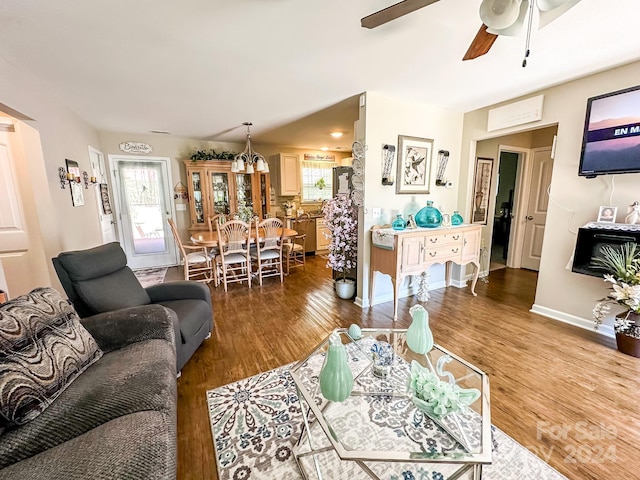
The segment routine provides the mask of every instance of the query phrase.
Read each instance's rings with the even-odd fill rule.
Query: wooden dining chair
[[[283,222],[276,218],[269,218],[260,222],[257,218],[255,221],[256,230],[258,233],[255,245],[250,248],[250,255],[256,266],[260,286],[262,286],[264,277],[275,276],[279,276],[282,284],[283,280],[283,244],[282,240],[283,230]]]
[[[250,224],[239,220],[230,220],[221,224],[216,222],[216,227],[218,234],[218,243],[219,253],[216,259],[216,265],[220,267],[225,291],[227,291],[228,283],[247,281],[249,288],[251,288],[251,263],[249,250],[250,246]],[[217,284],[220,280],[218,276]]]
[[[215,230],[215,224],[218,223],[222,223],[226,220],[223,214],[215,214],[215,215],[207,217],[207,220],[209,231],[212,232]]]
[[[207,283],[214,279],[213,259],[207,251],[206,247],[190,244],[183,244],[177,231],[176,225],[172,219],[167,219],[176,243],[181,253],[182,259],[184,266],[184,279],[203,282]]]
[[[292,222],[291,228],[297,232],[297,235],[284,244],[283,248],[284,256],[286,263],[286,273],[288,276],[291,267],[297,267],[301,266],[305,269],[305,262],[306,258],[305,254],[306,242],[306,234],[310,224],[310,215],[305,213],[300,215],[295,219]]]

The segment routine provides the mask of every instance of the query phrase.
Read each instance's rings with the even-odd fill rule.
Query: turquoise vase
[[[420,227],[434,228],[440,226],[442,222],[442,216],[440,212],[437,208],[433,207],[433,201],[427,201],[427,206],[418,211],[415,217],[416,224]]]
[[[409,348],[414,352],[421,355],[425,354],[433,348],[434,341],[433,336],[428,323],[428,312],[420,305],[415,305],[409,310],[412,317],[412,322],[406,333],[406,342]]]
[[[395,220],[394,220],[392,224],[392,228],[395,230],[404,230],[406,227],[406,221],[403,219],[401,214],[397,214],[397,216]]]
[[[352,372],[347,362],[347,355],[345,347],[342,343],[338,334],[334,333],[330,336],[329,343],[329,348],[319,377],[320,389],[322,394],[328,401],[341,402],[348,398],[352,390],[354,381]]]
[[[456,225],[461,225],[463,222],[463,218],[460,214],[459,211],[455,210],[451,218],[451,224],[455,226]]]

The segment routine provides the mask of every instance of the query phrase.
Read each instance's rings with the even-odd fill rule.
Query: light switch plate
[[[382,209],[380,208],[372,208],[372,215],[373,219],[377,219],[381,218],[382,214]]]
[[[187,210],[186,206],[187,208],[186,204],[181,203],[177,203],[179,204],[176,204],[176,211],[185,211]]]

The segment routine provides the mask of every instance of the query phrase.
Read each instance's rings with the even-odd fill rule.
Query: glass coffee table
[[[407,347],[405,329],[362,329],[362,338],[355,340],[349,336],[346,329],[337,329],[333,332],[338,334],[347,351],[348,363],[355,379],[351,395],[344,402],[332,402],[324,398],[319,388],[319,377],[329,344],[329,336],[290,371],[298,392],[304,419],[304,430],[294,449],[297,464],[305,479],[380,479],[399,480],[427,478],[431,480],[482,479],[482,465],[491,463],[492,455],[489,384],[488,376],[479,369],[437,345],[425,355],[418,355]],[[441,380],[454,380],[462,388],[477,388],[480,392],[479,398],[468,407],[443,417],[429,416],[416,407],[407,392],[411,364],[414,360],[433,371],[437,371]],[[394,354],[390,368],[382,370],[372,362],[371,346],[380,340],[391,344]]]

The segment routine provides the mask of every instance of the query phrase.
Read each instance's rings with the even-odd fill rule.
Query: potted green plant
[[[319,189],[319,190],[323,190],[326,186],[326,182],[325,182],[324,178],[320,178],[315,184],[315,187]]]
[[[324,204],[323,211],[325,225],[331,233],[331,242],[329,246],[329,252],[327,266],[342,275],[335,280],[336,292],[340,298],[349,299],[355,295],[355,280],[346,277],[347,272],[356,267],[357,257],[357,211],[350,198],[345,195],[338,195]]]
[[[609,312],[612,304],[620,305],[625,308],[621,313],[617,314],[613,324],[618,348],[622,352],[640,358],[640,250],[635,243],[627,243],[618,248],[607,245],[601,248],[601,257],[594,258],[593,262],[605,272],[604,281],[611,283],[612,289],[611,293],[597,303],[593,310],[596,330]]]

